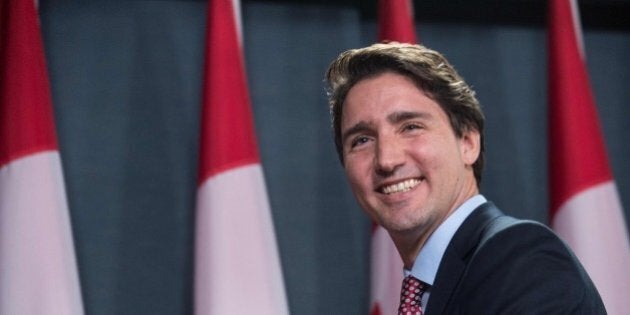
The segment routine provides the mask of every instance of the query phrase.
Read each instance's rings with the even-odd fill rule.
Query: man
[[[484,148],[483,131],[484,117],[473,91],[441,54],[419,45],[389,43],[343,52],[328,68],[327,77],[335,143],[353,192],[359,203],[369,216],[388,231],[404,263],[405,278],[399,314],[462,314],[605,314],[604,306],[593,284],[575,257],[560,239],[542,224],[508,217],[479,194]]]

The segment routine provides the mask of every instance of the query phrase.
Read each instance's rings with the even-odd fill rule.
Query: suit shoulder
[[[471,264],[482,262],[490,263],[486,259],[492,257],[493,262],[501,262],[512,265],[519,262],[537,262],[529,268],[535,269],[540,268],[544,270],[544,266],[559,264],[579,268],[579,263],[567,245],[547,226],[535,221],[517,219],[507,216],[503,216],[494,220],[485,228],[475,252],[471,260]]]
[[[564,243],[550,228],[543,224],[535,221],[518,219],[508,216],[500,216],[491,221],[484,227],[479,245],[481,247],[485,246],[487,242],[501,242],[501,244],[512,242],[532,242],[536,243],[544,239],[557,243],[567,250],[569,249]]]
[[[524,311],[528,305],[536,305],[538,309],[553,313],[562,313],[571,310],[578,314],[585,310],[591,312],[601,307],[601,300],[592,282],[577,259],[565,243],[548,227],[538,222],[518,219],[507,216],[502,216],[495,219],[485,227],[478,245],[470,260],[462,282],[462,290],[473,296],[480,292],[501,292],[502,299],[500,303],[481,297],[482,304],[489,303],[502,312]],[[597,311],[592,314],[601,313]]]

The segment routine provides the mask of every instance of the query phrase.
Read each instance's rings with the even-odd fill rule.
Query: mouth
[[[415,187],[421,183],[422,179],[420,178],[412,178],[399,182],[382,186],[377,189],[378,192],[388,195],[410,191]]]

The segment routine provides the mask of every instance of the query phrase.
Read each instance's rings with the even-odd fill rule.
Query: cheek
[[[436,162],[439,150],[441,146],[439,143],[432,142],[425,139],[420,139],[409,143],[408,151],[413,158],[416,162],[422,165],[428,166]]]
[[[362,190],[368,189],[371,185],[371,180],[369,166],[366,162],[359,159],[346,159],[345,170],[346,176],[350,184],[353,191],[358,192]]]
[[[417,164],[421,166],[425,172],[432,173],[438,171],[442,172],[449,170],[444,170],[451,168],[451,164],[456,163],[456,161],[461,159],[460,153],[456,146],[451,142],[435,139],[437,141],[422,141],[422,143],[413,143],[413,158]]]

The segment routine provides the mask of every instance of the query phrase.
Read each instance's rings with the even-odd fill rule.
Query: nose
[[[403,146],[397,139],[390,137],[382,138],[382,136],[376,144],[375,167],[376,173],[381,176],[388,176],[393,175],[398,168],[405,164],[405,155]]]

